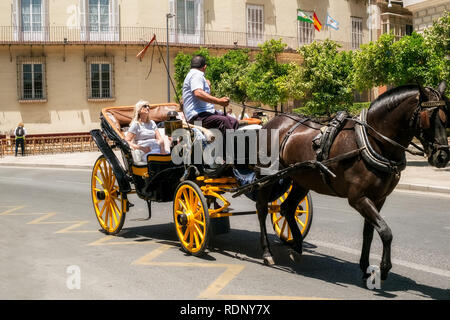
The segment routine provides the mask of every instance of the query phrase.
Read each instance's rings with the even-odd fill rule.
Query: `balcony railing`
[[[28,43],[35,44],[142,44],[146,41],[149,41],[154,33],[159,43],[167,43],[167,31],[165,28],[143,27],[117,27],[99,31],[90,30],[86,28],[75,27],[57,26],[42,27],[40,31],[22,31],[19,27],[5,26],[0,26],[0,44],[24,44]],[[282,39],[290,49],[295,49],[299,47],[298,37],[265,34],[257,38],[248,33],[242,32],[235,32],[202,30],[190,33],[185,31],[173,29],[169,31],[169,41],[170,45],[191,46],[220,47],[255,47],[259,44],[271,39]],[[350,49],[351,45],[347,43],[340,42],[344,50]]]

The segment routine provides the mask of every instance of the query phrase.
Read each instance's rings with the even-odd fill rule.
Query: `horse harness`
[[[351,158],[360,155],[367,164],[378,171],[397,175],[406,168],[406,159],[405,155],[398,161],[388,159],[375,151],[369,142],[367,129],[371,129],[374,133],[387,142],[405,151],[416,155],[425,153],[423,149],[411,142],[411,144],[422,152],[416,153],[410,150],[393,140],[380,133],[367,123],[367,115],[368,109],[363,109],[357,118],[349,117],[345,111],[338,112],[335,118],[326,126],[320,128],[313,128],[320,131],[312,141],[313,147],[316,153],[316,162],[322,177],[323,181],[335,195],[335,190],[331,187],[329,176],[336,177],[326,166],[329,164]],[[346,153],[329,159],[329,151],[337,135],[343,129],[346,120],[351,120],[355,122],[355,132],[358,149]],[[418,125],[420,129],[420,134],[423,134],[423,129],[428,129],[430,126],[430,116],[435,108],[439,108],[439,117],[445,124],[447,120],[445,112],[440,108],[445,105],[445,101],[441,101],[419,102],[410,123],[410,128],[414,128]],[[282,157],[286,145],[290,137],[298,127],[311,119],[307,118],[288,117],[297,121],[288,131],[283,138],[280,147],[280,163],[285,167]],[[437,149],[448,149],[448,146],[437,145],[435,142],[432,146]]]

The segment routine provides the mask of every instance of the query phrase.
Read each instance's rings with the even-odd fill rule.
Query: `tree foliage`
[[[362,45],[358,51],[341,51],[337,43],[329,39],[303,46],[297,52],[303,59],[302,65],[281,63],[278,58],[287,46],[280,40],[270,40],[259,46],[260,50],[252,61],[248,50],[231,50],[221,56],[212,56],[207,48],[201,48],[193,54],[179,53],[175,60],[175,79],[177,83],[177,90],[180,94],[184,79],[190,68],[190,61],[193,55],[198,54],[204,55],[207,61],[206,78],[211,81],[212,94],[218,96],[227,96],[234,100],[242,103],[250,101],[275,107],[289,99],[300,99],[303,104],[299,111],[303,113],[318,116],[329,116],[339,110],[354,111],[353,96],[354,90],[364,91],[376,86],[387,85],[397,86],[410,83],[418,83],[435,87],[444,79],[450,84],[450,15],[447,11],[443,17],[434,22],[432,27],[426,30],[423,35],[415,33],[395,41],[394,34],[383,34],[377,41]],[[450,92],[450,86],[447,86],[447,96]]]
[[[207,48],[201,48],[192,54],[186,54],[182,52],[178,53],[174,61],[175,71],[175,76],[177,92],[181,95],[182,86],[185,78],[190,69],[190,62],[193,56],[197,55],[201,55],[205,57],[207,66],[205,76],[211,83],[211,90],[213,95],[228,95],[236,98],[240,101],[242,93],[238,86],[234,87],[236,85],[236,81],[231,82],[234,86],[226,86],[226,82],[230,82],[230,79],[235,80],[236,76],[240,70],[247,68],[249,60],[248,50],[244,50],[240,49],[236,50],[231,50],[222,56],[212,56]]]
[[[391,34],[383,34],[376,42],[372,42],[361,46],[361,51],[355,53],[354,62],[354,85],[356,89],[361,90],[369,89],[374,86],[387,85],[397,86],[410,83],[418,83],[430,86],[436,86],[443,80],[449,81],[449,61],[447,56],[449,53],[449,44],[450,22],[449,14],[447,13],[436,22],[423,35],[415,33],[409,36],[404,36],[399,41],[394,41],[395,37]]]
[[[298,51],[305,61],[299,66],[291,63],[285,82],[285,86],[291,97],[303,100],[304,104],[299,111],[306,114],[312,114],[318,116],[324,115],[329,116],[333,113],[339,110],[346,110],[352,105],[353,99],[352,63],[353,52],[338,51],[339,46],[336,42],[327,39],[323,42],[313,42],[312,44],[303,46]]]

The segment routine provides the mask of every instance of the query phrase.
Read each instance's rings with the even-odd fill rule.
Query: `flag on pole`
[[[156,35],[154,33],[154,35],[150,41],[146,46],[146,47],[139,52],[136,57],[138,58],[142,61],[143,56],[144,58],[145,53],[154,40],[156,39]]]
[[[334,19],[327,13],[327,18],[326,25],[336,30],[340,29],[339,28],[339,22]]]
[[[297,20],[309,23],[313,23],[313,21],[309,15],[302,11],[303,10],[298,9],[297,12]]]
[[[318,18],[315,12],[314,11],[313,18],[313,23],[316,30],[320,32],[320,31],[322,27],[322,25],[318,19]]]

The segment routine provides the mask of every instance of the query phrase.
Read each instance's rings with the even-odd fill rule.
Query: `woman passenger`
[[[125,138],[132,149],[142,151],[142,161],[147,162],[147,154],[166,153],[165,148],[164,140],[157,128],[155,121],[151,120],[149,116],[149,102],[141,100],[136,103],[132,122]]]

